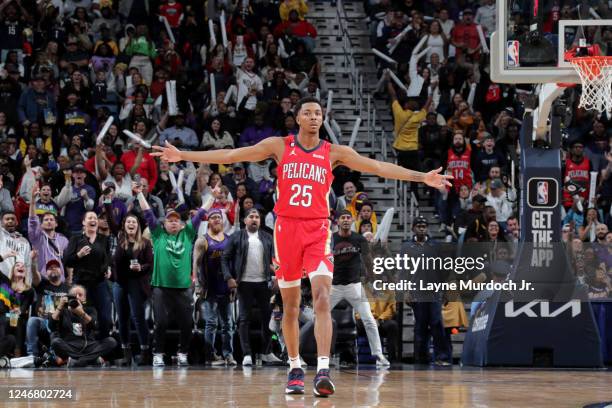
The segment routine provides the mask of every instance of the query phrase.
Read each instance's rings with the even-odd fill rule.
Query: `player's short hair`
[[[295,113],[299,113],[303,105],[309,103],[314,103],[318,104],[321,108],[322,109],[323,107],[319,99],[315,97],[308,96],[308,97],[301,98],[297,103],[295,109]]]

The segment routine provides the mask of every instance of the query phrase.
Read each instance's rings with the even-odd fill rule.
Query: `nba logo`
[[[519,67],[519,41],[514,40],[512,41],[508,41],[507,44],[507,66],[510,67]]]
[[[549,198],[549,189],[548,182],[546,181],[538,181],[537,184],[537,199],[536,201],[538,205],[544,205],[548,204]]]

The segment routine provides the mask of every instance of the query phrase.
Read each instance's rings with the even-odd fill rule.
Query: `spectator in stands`
[[[452,362],[452,356],[448,355],[449,349],[442,319],[442,293],[425,290],[411,292],[411,306],[413,310],[415,319],[414,340],[414,356],[416,364],[430,364],[430,336],[433,340],[434,364],[440,366],[449,366]],[[402,244],[401,253],[410,256],[437,256],[437,250],[433,241],[428,234],[428,221],[420,215],[414,222],[412,239]],[[412,275],[414,281],[420,281],[426,284],[432,282],[441,282],[441,277],[439,272],[421,270]]]
[[[454,227],[456,234],[460,235],[467,231],[468,227],[472,225],[478,219],[482,217],[482,215],[486,201],[485,197],[479,194],[472,197],[472,204],[471,208],[461,211],[455,220]]]
[[[471,163],[471,149],[466,144],[464,132],[460,130],[455,130],[453,136],[452,145],[448,150],[446,158],[446,169],[451,171],[454,178],[453,181],[453,185],[455,193],[459,193],[460,189],[464,185],[471,189],[473,184],[473,175]]]
[[[519,220],[514,214],[507,219],[506,224],[506,241],[514,243],[518,243],[520,232]],[[562,228],[565,229],[565,226]]]
[[[280,17],[282,21],[287,21],[290,17],[292,9],[298,11],[299,19],[303,20],[308,12],[308,6],[304,0],[283,0],[279,7],[279,11]]]
[[[9,321],[8,333],[14,335],[16,340],[15,356],[19,357],[25,354],[26,327],[29,315],[30,306],[34,303],[35,297],[35,293],[31,286],[26,280],[26,276],[31,275],[31,271],[27,270],[24,260],[16,257],[14,253],[4,254],[9,258],[11,255],[17,259],[11,269],[8,278],[0,273],[0,298],[2,298],[2,302],[0,302],[0,313],[4,320],[6,315],[9,315]],[[29,261],[37,262],[34,259]]]
[[[131,169],[136,168],[136,173],[140,175],[142,179],[146,179],[149,183],[149,186],[156,186],[158,177],[158,172],[157,163],[154,157],[149,154],[139,143],[133,142],[129,145],[130,149],[122,154],[121,161],[124,165],[125,169]]]
[[[87,211],[83,217],[82,224],[82,232],[72,236],[64,253],[63,263],[68,269],[67,284],[77,284],[83,287],[89,293],[90,303],[96,310],[98,316],[99,330],[99,338],[102,339],[109,335],[111,324],[111,315],[112,301],[110,291],[106,280],[110,278],[110,263],[108,237],[98,233],[98,217],[94,211]]]
[[[593,130],[590,135],[592,138],[591,143],[588,144],[585,152],[592,165],[593,171],[597,171],[599,172],[607,166],[607,162],[606,155],[609,151],[609,139],[610,135],[607,131],[604,124],[601,122],[596,120],[593,124]]]
[[[589,160],[584,154],[584,143],[579,139],[572,139],[569,144],[569,155],[565,161],[563,175],[564,173],[563,205],[567,211],[573,204],[573,198],[568,188],[570,184],[574,186],[578,195],[583,198],[585,202],[588,198],[589,190],[588,185],[590,178],[591,165]],[[590,203],[585,206],[590,206]]]
[[[418,152],[419,154],[418,134],[418,130],[421,124],[424,120],[431,105],[432,100],[430,96],[421,110],[416,99],[405,99],[400,103],[392,83],[388,82],[387,88],[392,101],[392,107],[394,119],[394,129],[395,139],[393,146],[398,152],[398,164],[403,167],[415,170],[420,170]]]
[[[456,49],[456,60],[458,65],[473,72],[478,71],[478,63],[480,59],[481,51],[481,47],[479,35],[477,30],[477,26],[473,21],[474,15],[473,10],[466,7],[463,11],[462,21],[453,28],[451,35],[451,43]]]
[[[254,124],[244,129],[239,139],[239,146],[241,147],[254,145],[267,138],[274,135],[275,133],[274,129],[270,126],[266,125],[264,119],[262,115],[256,115],[254,119]]]
[[[199,295],[203,302],[201,306],[203,318],[205,322],[206,360],[212,362],[212,366],[226,364],[230,366],[238,365],[233,356],[232,340],[234,331],[233,312],[233,299],[234,293],[229,288],[223,275],[221,258],[230,238],[223,232],[223,212],[218,209],[211,209],[207,214],[208,222],[207,231],[204,236],[197,239],[194,245],[193,268],[193,273],[197,275],[200,286],[200,291]],[[218,327],[220,321],[221,343],[222,352],[221,356],[217,355],[215,348],[216,334]]]
[[[298,39],[306,45],[308,52],[312,52],[315,47],[315,39],[317,36],[316,28],[310,23],[303,19],[303,16],[300,17],[300,13],[298,9],[293,9],[289,11],[289,19],[278,25],[275,30],[276,37],[281,37],[285,35]]]
[[[250,196],[258,197],[258,191],[257,184],[248,176],[244,166],[242,163],[236,163],[232,166],[233,172],[228,174],[222,178],[223,185],[227,187],[233,198],[236,196],[236,186],[241,183],[244,183]]]
[[[336,211],[340,211],[346,208],[347,204],[351,203],[354,196],[357,191],[355,184],[351,181],[346,181],[343,186],[343,195],[337,198]]]
[[[86,290],[83,286],[75,285],[68,294],[75,297],[71,300],[67,297],[62,297],[56,310],[52,313],[50,321],[50,329],[56,333],[51,342],[51,347],[57,356],[65,360],[68,367],[82,367],[96,363],[101,366],[105,363],[102,357],[110,353],[118,345],[114,338],[109,337],[107,332],[100,340],[95,340],[94,335],[97,324],[97,315],[95,307],[83,306],[87,301]]]
[[[1,215],[0,236],[0,271],[4,276],[9,277],[12,269],[14,268],[16,262],[24,262],[27,271],[26,280],[29,284],[32,277],[29,272],[31,267],[31,246],[27,239],[17,231],[18,222],[15,212],[11,211],[6,211]]]
[[[131,185],[132,187],[132,176],[136,173],[137,167],[135,166],[127,172],[124,163],[117,160],[108,170],[106,163],[102,160],[98,158],[98,166],[97,168],[100,180],[106,188],[111,188],[116,198],[124,203],[132,196]],[[103,149],[96,147],[96,153],[99,157]],[[134,163],[137,164],[138,160]]]
[[[400,339],[399,325],[396,319],[397,314],[396,305],[395,293],[391,291],[372,290],[369,285],[365,285],[364,290],[370,305],[373,317],[376,320],[380,337],[387,339],[386,345],[387,353],[391,364],[401,361],[398,351],[398,343]],[[359,318],[358,323],[360,330],[363,325],[363,321]]]
[[[64,214],[71,234],[76,235],[80,234],[83,227],[82,220],[87,211],[93,210],[96,197],[96,193],[94,189],[91,185],[85,183],[87,173],[83,164],[75,164],[72,169],[72,176],[74,180],[72,186],[72,192],[70,200],[66,205],[64,209]]]
[[[247,366],[253,365],[253,354],[249,337],[250,315],[252,309],[256,305],[260,312],[262,361],[269,363],[278,363],[282,361],[271,352],[270,343],[272,335],[269,329],[270,316],[271,312],[270,302],[272,282],[272,262],[273,250],[272,237],[266,232],[260,229],[261,223],[260,213],[257,209],[253,208],[245,214],[244,220],[245,228],[237,231],[231,236],[223,253],[222,262],[223,274],[229,288],[237,291],[239,303],[239,317],[238,327],[241,347],[244,355],[242,365]]]
[[[372,220],[372,214],[374,213],[373,206],[371,202],[364,202],[361,206],[357,217],[352,227],[353,231],[356,231],[361,234],[361,226],[364,222],[370,225],[370,232],[376,233],[377,226]]]
[[[483,148],[475,153],[475,156],[473,162],[474,167],[475,179],[480,182],[484,181],[488,178],[489,171],[492,166],[496,166],[503,169],[506,165],[506,159],[495,147],[495,141],[492,135],[488,134],[485,138],[483,144]]]
[[[372,260],[370,256],[369,245],[363,236],[351,230],[353,222],[352,214],[346,210],[342,210],[339,214],[338,222],[340,227],[338,232],[334,234],[333,239],[334,267],[335,268],[330,296],[330,310],[343,300],[348,301],[355,311],[359,314],[365,328],[370,346],[371,353],[376,359],[376,366],[390,366],[389,362],[384,355],[376,321],[372,314],[367,298],[361,283],[361,277],[365,276],[365,272],[371,269]]]
[[[193,129],[185,126],[185,118],[183,112],[178,112],[174,119],[174,126],[168,128],[161,133],[159,140],[160,145],[167,142],[184,149],[194,149],[198,147],[199,141],[196,134]]]
[[[61,261],[64,252],[68,245],[68,239],[60,233],[56,232],[57,224],[57,213],[44,213],[40,219],[35,213],[35,209],[37,201],[36,199],[39,195],[38,186],[35,184],[33,188],[30,203],[28,230],[28,238],[33,248],[38,254],[38,263],[37,268],[43,277],[47,277],[46,265],[52,260]],[[64,274],[63,265],[59,263],[63,279]],[[45,186],[50,192],[49,186]]]
[[[43,76],[36,76],[32,78],[31,87],[28,87],[20,96],[18,104],[18,109],[19,121],[24,127],[28,127],[32,122],[38,122],[53,125],[56,121],[57,115],[56,102],[53,94],[45,89],[46,85]]]
[[[476,15],[474,21],[483,27],[485,35],[488,37],[495,31],[496,25],[496,13],[495,0],[484,0],[483,4],[477,9]]]
[[[124,363],[130,365],[132,360],[132,352],[130,344],[130,322],[132,322],[136,330],[140,346],[140,357],[137,364],[144,365],[152,364],[149,348],[149,331],[145,316],[145,303],[151,292],[150,282],[153,265],[153,252],[151,242],[142,236],[142,230],[139,219],[136,215],[128,214],[123,220],[121,230],[118,236],[118,245],[112,260],[113,283],[113,294],[117,315],[121,345],[123,351]]]
[[[157,50],[155,45],[150,38],[148,28],[145,24],[137,24],[135,35],[129,39],[124,50],[124,54],[131,57],[129,68],[137,68],[138,72],[142,75],[144,81],[147,85],[151,84],[153,77],[153,68],[151,60],[157,57]]]
[[[150,208],[148,203],[142,192],[142,186],[134,185],[134,192],[144,213],[150,232],[153,244],[154,263],[151,282],[152,290],[152,302],[155,318],[153,360],[153,366],[164,366],[165,335],[169,322],[169,313],[174,313],[180,332],[180,348],[177,354],[179,366],[189,365],[187,355],[192,333],[192,308],[191,304],[192,290],[196,277],[191,271],[191,257],[194,239],[203,216],[212,203],[207,201],[186,224],[182,224],[180,214],[174,210],[168,210],[162,227]]]
[[[502,231],[506,229],[506,223],[508,219],[513,213],[513,208],[511,203],[509,200],[503,184],[500,179],[494,179],[490,185],[491,192],[486,196],[487,204],[495,208],[496,212],[496,220],[499,224],[499,227],[502,228]]]
[[[70,288],[64,280],[63,266],[60,260],[56,259],[50,259],[45,265],[46,277],[38,275],[38,268],[33,269],[33,283],[36,293],[36,302],[33,315],[28,318],[26,332],[26,350],[28,355],[40,356],[39,339],[45,339],[47,345],[49,345],[50,331],[49,319],[53,313],[59,307],[61,298],[67,296]]]
[[[599,218],[599,214],[596,208],[588,208],[585,213],[583,224],[579,226],[578,233],[578,238],[585,242],[594,242],[599,239],[600,232],[603,234],[602,239],[604,238],[608,231],[607,225],[602,223]],[[602,226],[600,229],[600,225]]]
[[[14,211],[14,208],[10,192],[7,188],[4,187],[3,178],[0,174],[0,213],[8,212],[10,211]]]
[[[216,118],[211,121],[210,126],[210,130],[208,130],[204,133],[201,146],[205,150],[209,150],[229,148],[234,148],[234,141],[232,137],[228,131],[222,128],[221,121]]]
[[[161,221],[164,217],[165,212],[163,203],[160,198],[155,195],[149,193],[149,181],[145,178],[141,178],[139,183],[142,189],[143,194],[155,216]],[[134,196],[131,196],[126,203],[127,211],[129,212],[133,212],[139,216],[142,220],[144,217],[144,213],[139,203],[138,199]]]

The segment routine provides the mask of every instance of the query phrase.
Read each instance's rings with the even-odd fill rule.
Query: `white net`
[[[582,92],[580,100],[579,107],[589,110],[595,110],[601,113],[605,112],[612,113],[612,57],[598,56],[591,56],[589,57],[576,57],[569,60],[581,78],[582,86]]]

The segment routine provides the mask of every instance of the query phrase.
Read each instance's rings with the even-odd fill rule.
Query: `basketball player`
[[[278,162],[277,200],[274,211],[277,215],[274,232],[276,276],[283,301],[284,312],[282,326],[290,362],[286,392],[290,394],[304,394],[304,372],[300,366],[298,317],[301,297],[300,286],[302,275],[306,273],[311,282],[315,320],[315,336],[317,344],[318,362],[313,391],[315,396],[325,397],[335,393],[335,387],[329,376],[329,358],[332,329],[329,299],[333,273],[333,255],[330,248],[331,238],[328,198],[333,178],[332,171],[335,166],[343,165],[360,172],[369,172],[383,177],[409,181],[423,182],[434,188],[452,185],[447,181],[453,177],[440,174],[442,168],[425,173],[409,170],[390,163],[382,162],[361,156],[350,147],[328,143],[319,138],[319,130],[323,122],[323,110],[318,98],[306,97],[299,101],[295,108],[299,130],[298,136],[270,137],[253,146],[241,148],[199,152],[180,151],[168,143],[164,147],[154,146],[157,151],[154,155],[170,162],[186,161],[221,164],[246,161],[256,162],[271,158]]]

